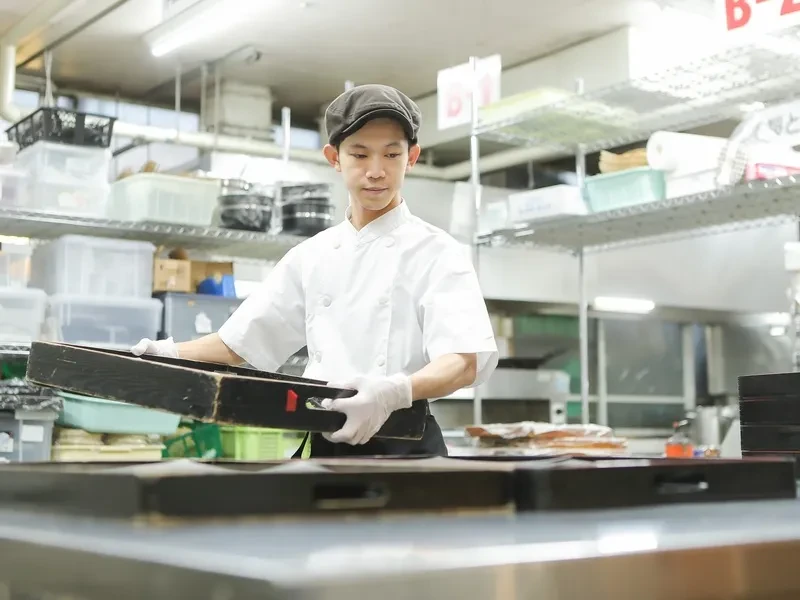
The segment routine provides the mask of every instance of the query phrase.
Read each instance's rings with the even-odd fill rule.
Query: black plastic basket
[[[88,147],[106,148],[110,146],[115,117],[79,112],[58,108],[44,107],[37,110],[7,129],[8,139],[17,143],[20,149],[26,148],[38,141],[43,141]]]

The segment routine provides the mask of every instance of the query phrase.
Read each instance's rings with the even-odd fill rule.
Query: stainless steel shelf
[[[482,241],[492,245],[531,245],[568,251],[587,250],[601,250],[641,242],[649,243],[717,233],[744,228],[768,225],[796,219],[800,212],[800,177],[793,176],[766,181],[752,182],[704,193],[581,216],[567,217],[519,225],[520,229],[499,231]]]
[[[800,40],[797,36],[797,27],[778,35],[762,36],[757,45],[735,48],[646,77],[625,82],[618,85],[580,95],[572,95],[560,101],[526,110],[514,110],[514,96],[482,110],[477,132],[484,138],[519,146],[540,146],[572,152],[579,143],[589,152],[643,140],[658,129],[683,130],[719,121],[739,111],[738,105],[754,102],[770,102],[794,98],[800,95]],[[509,116],[489,119],[492,112],[497,115],[502,105]]]
[[[211,227],[200,227],[152,222],[130,222],[63,215],[11,208],[0,208],[0,234],[44,239],[48,239],[70,234],[77,234],[122,239],[148,241],[158,246],[175,247],[211,251],[221,255],[272,260],[279,258],[292,247],[303,241],[303,237],[233,230]]]
[[[30,343],[19,342],[19,343],[0,342],[0,360],[10,358],[27,357],[30,352]]]

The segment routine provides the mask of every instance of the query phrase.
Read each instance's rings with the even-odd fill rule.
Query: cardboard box
[[[167,259],[155,258],[154,263],[153,292],[193,292],[195,288],[192,282],[192,261],[176,259]]]
[[[198,284],[202,281],[209,277],[215,277],[220,278],[224,275],[234,275],[234,269],[233,262],[220,262],[198,261],[191,261],[191,272],[190,279],[191,291],[195,291]]]

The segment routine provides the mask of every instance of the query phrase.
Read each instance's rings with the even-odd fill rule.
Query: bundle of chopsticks
[[[648,166],[646,148],[640,148],[625,152],[621,154],[616,154],[606,151],[601,151],[599,161],[599,169],[601,173],[608,173],[617,172],[639,167],[644,167]]]

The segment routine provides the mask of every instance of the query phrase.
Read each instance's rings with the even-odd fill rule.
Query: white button
[[[395,242],[394,238],[390,237],[387,237],[384,243],[386,247],[392,247],[395,243]]]
[[[386,361],[385,357],[383,356],[379,356],[376,362],[377,362],[377,365],[381,367],[385,365]]]
[[[339,240],[335,240],[333,243],[333,248],[335,249],[339,249],[341,245],[340,241]]]
[[[315,358],[316,362],[321,362],[322,360],[322,354],[320,351],[316,351],[314,355],[314,360]]]
[[[389,303],[389,299],[388,296],[381,296],[379,299],[379,303],[381,306],[385,306]]]
[[[329,296],[325,296],[322,298],[322,302],[323,306],[328,307],[331,305],[331,299]]]

